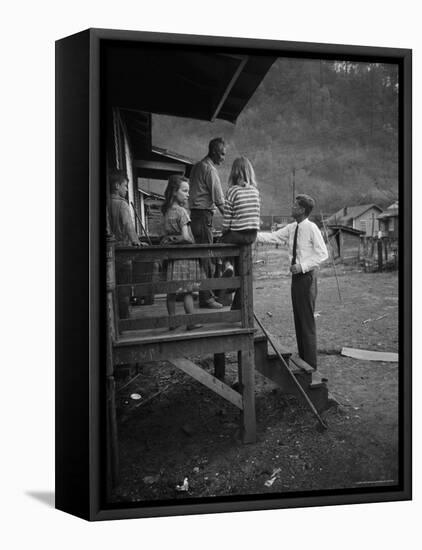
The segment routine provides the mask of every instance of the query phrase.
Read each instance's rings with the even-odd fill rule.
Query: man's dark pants
[[[213,242],[212,226],[213,218],[213,212],[209,210],[192,209],[190,213],[191,221],[191,230],[196,243],[201,244],[212,244]],[[212,279],[214,272],[214,267],[210,258],[203,258],[201,261],[202,267],[207,277]],[[205,306],[208,300],[215,299],[214,293],[211,290],[199,291],[199,306]]]
[[[316,328],[314,315],[315,305],[317,294],[317,278],[315,270],[309,272],[292,275],[291,294],[297,343],[299,356],[312,367],[317,368],[317,355]]]

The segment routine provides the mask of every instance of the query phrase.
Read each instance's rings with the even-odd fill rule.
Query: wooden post
[[[240,247],[239,268],[239,274],[241,278],[240,296],[241,304],[241,317],[242,327],[249,328],[254,326],[253,317],[253,295],[252,272],[252,254],[250,245],[246,245]]]
[[[107,418],[107,435],[108,439],[107,444],[107,471],[108,469],[110,479],[109,488],[115,487],[119,481],[119,454],[118,435],[116,411],[116,392],[115,377],[113,376],[107,376]]]
[[[256,443],[256,424],[255,401],[254,358],[254,351],[253,347],[247,350],[240,350],[238,353],[238,371],[240,390],[243,401],[243,409],[241,413],[241,430],[243,443]]]
[[[383,267],[383,253],[382,240],[378,238],[377,243],[378,263],[378,271],[382,271]]]
[[[223,353],[217,353],[215,354],[214,355],[214,376],[219,379],[219,380],[224,381],[225,377],[225,354]]]
[[[254,373],[255,369],[254,360],[254,337],[251,333],[247,349],[243,349],[238,352],[238,371],[239,381],[243,402],[243,409],[241,414],[242,422],[242,438],[244,443],[252,443],[256,441],[255,391],[255,386]],[[241,300],[241,317],[242,327],[247,328],[253,328],[254,324],[252,270],[252,254],[250,245],[240,247],[239,269],[241,280],[241,286],[240,290]]]
[[[295,201],[296,193],[295,176],[295,168],[293,168],[292,171],[292,205]]]
[[[107,343],[106,366],[106,392],[107,396],[106,401],[107,437],[107,469],[109,473],[111,481],[111,487],[117,484],[118,480],[119,467],[118,454],[118,440],[116,410],[115,395],[115,385],[113,355],[113,344],[115,340],[116,330],[116,317],[115,296],[116,290],[114,241],[111,239],[107,240],[106,259],[106,280],[107,302]]]

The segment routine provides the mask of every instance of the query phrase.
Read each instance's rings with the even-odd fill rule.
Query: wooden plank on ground
[[[230,402],[237,407],[242,410],[243,408],[242,396],[237,392],[188,359],[184,358],[179,358],[177,359],[171,359],[170,362],[175,366],[219,395]]]
[[[356,359],[372,361],[389,362],[398,362],[399,358],[398,353],[388,352],[381,352],[365,350],[343,347],[341,353],[341,355],[354,358]]]

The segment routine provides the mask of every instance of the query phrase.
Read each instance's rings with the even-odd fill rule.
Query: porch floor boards
[[[142,330],[132,330],[122,331],[118,338],[118,343],[122,345],[132,343],[135,341],[141,344],[153,341],[160,341],[181,340],[202,338],[207,336],[220,334],[225,336],[241,334],[249,334],[256,329],[243,329],[240,322],[220,322],[214,323],[204,323],[202,327],[193,330],[187,331],[185,326],[180,326],[171,331],[166,327],[162,328],[154,328]],[[147,319],[167,315],[166,302],[166,295],[156,295],[154,299],[154,304],[148,305],[129,306],[129,319],[136,319],[140,318]],[[230,306],[224,306],[218,309],[212,309],[200,308],[196,300],[194,313],[206,313],[211,315],[230,311]],[[176,315],[184,315],[184,311],[183,302],[176,302]]]

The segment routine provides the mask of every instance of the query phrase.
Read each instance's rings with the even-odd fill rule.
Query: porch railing
[[[166,309],[165,298],[167,294],[176,293],[188,283],[196,282],[195,291],[209,290],[218,291],[238,291],[240,295],[240,310],[212,310],[196,309],[194,314],[177,313],[171,320],[172,326],[192,325],[198,323],[204,325],[203,331],[207,329],[207,325],[230,324],[236,323],[243,328],[253,328],[252,254],[250,246],[241,246],[226,244],[198,244],[173,246],[127,247],[115,247],[112,242],[107,242],[107,289],[110,308],[109,323],[112,339],[118,339],[122,333],[155,329],[168,329],[170,319]],[[165,261],[193,259],[201,260],[205,258],[215,260],[226,258],[233,258],[237,268],[235,276],[227,278],[209,278],[203,277],[194,281],[183,280],[177,281],[166,281]],[[141,307],[128,307],[128,314],[119,315],[119,303],[123,300],[130,301],[136,305],[136,297]],[[130,275],[123,283],[117,275],[123,264]]]

